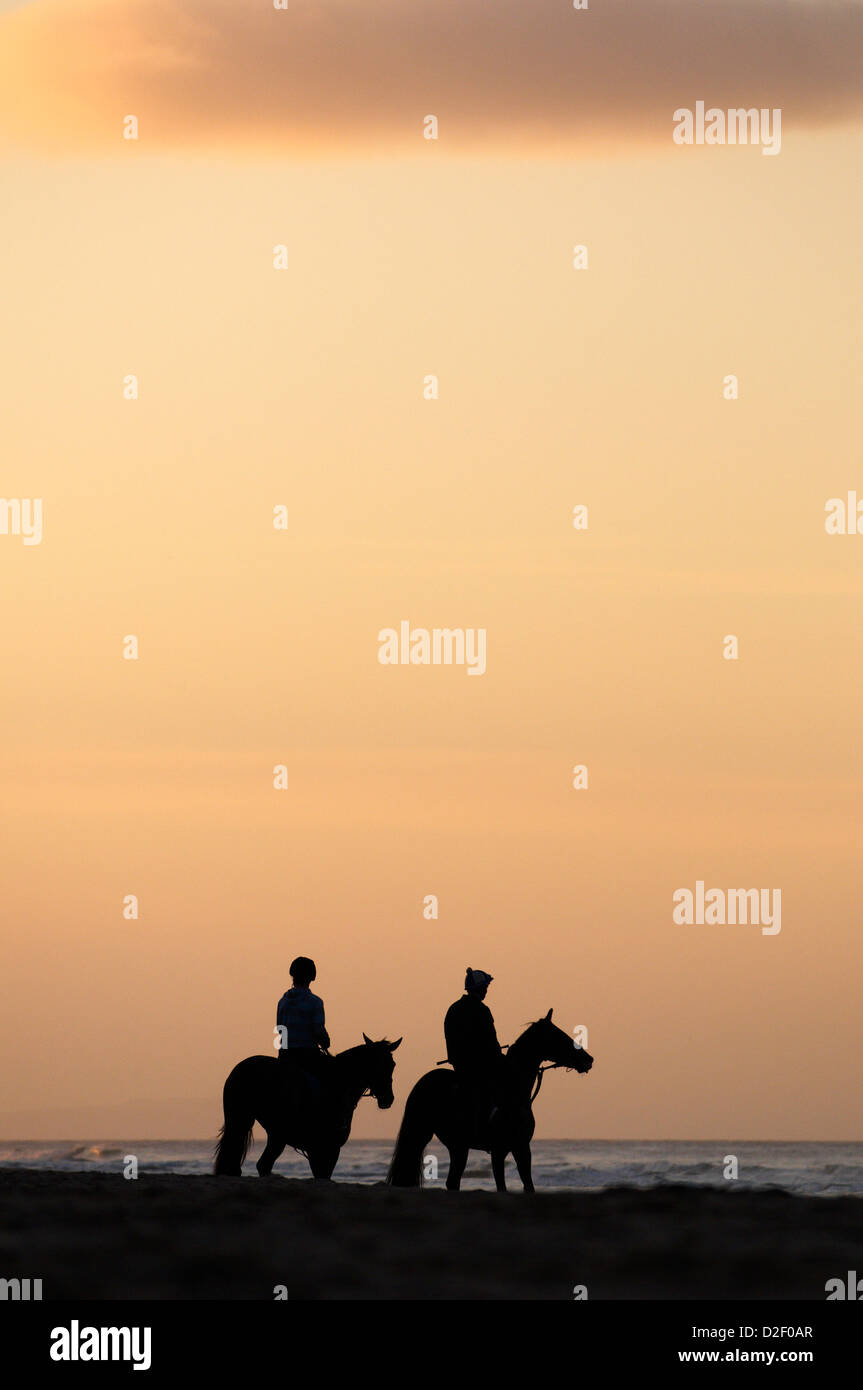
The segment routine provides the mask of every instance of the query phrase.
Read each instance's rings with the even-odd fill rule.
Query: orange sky
[[[364,80],[391,50],[381,40],[346,95],[344,57],[303,88],[304,121],[291,124],[291,87],[250,103],[259,22],[184,5],[135,7],[124,68],[78,4],[39,0],[0,17],[3,138],[2,496],[43,498],[43,543],[0,534],[4,946],[2,1136],[204,1137],[220,1124],[220,1085],[235,1060],[270,1048],[275,1007],[295,953],[314,955],[334,1046],[400,1033],[394,1112],[359,1109],[357,1135],[393,1135],[409,1085],[443,1054],[442,1019],[470,964],[496,976],[489,998],[504,1042],[553,1005],[561,1027],[588,1026],[591,1076],[551,1075],[538,1102],[538,1136],[863,1139],[854,1098],[863,1079],[859,1000],[861,537],[825,535],[824,502],[863,486],[859,457],[861,154],[858,7],[793,7],[823,38],[798,91],[792,41],[748,99],[738,78],[764,46],[765,6],[751,5],[752,30],[714,47],[711,91],[684,82],[686,46],[648,51],[645,120],[626,80],[597,92],[592,143],[549,76],[555,46],[524,39],[545,83],[500,40],[518,98],[497,107],[430,65],[412,103],[404,72],[376,108]],[[757,105],[786,99],[780,157],[749,148],[676,148],[670,113],[697,100]],[[378,631],[400,623],[487,629],[488,671],[379,665]],[[696,883],[782,888],[782,930],[674,925],[671,894]],[[598,58],[633,46],[623,10],[593,39]],[[121,117],[144,101],[138,144],[119,139]],[[310,25],[310,8],[294,0],[272,23]],[[440,141],[421,139],[425,113],[440,115]],[[475,24],[451,36],[454,51],[469,55]],[[571,790],[573,764],[588,764],[589,791]],[[722,660],[724,634],[740,636],[740,660]],[[588,245],[589,270],[572,270],[573,244]],[[122,920],[127,893],[140,896],[140,921]],[[589,505],[589,531],[572,530],[575,504]],[[273,791],[272,767],[288,764],[289,790]],[[740,400],[723,400],[725,374],[740,376]],[[440,400],[422,399],[426,374],[439,375]],[[122,399],[126,374],[139,375],[140,399]],[[140,639],[139,661],[121,659],[128,633]],[[286,533],[271,527],[277,503],[290,509]],[[278,243],[289,246],[288,271],[271,267]],[[428,893],[440,898],[438,922],[422,917]]]

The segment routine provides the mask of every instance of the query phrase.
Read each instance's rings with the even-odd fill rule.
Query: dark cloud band
[[[87,143],[113,142],[118,108],[139,115],[143,136],[160,147],[254,145],[288,150],[315,147],[395,150],[417,146],[425,114],[436,114],[447,148],[576,149],[596,144],[671,141],[672,112],[699,100],[721,108],[782,108],[785,131],[863,117],[863,4],[851,0],[591,0],[588,10],[576,10],[568,0],[289,0],[289,10],[275,10],[270,0],[145,0],[134,7],[90,0],[40,1],[0,18],[7,40],[0,111],[13,135]],[[43,82],[53,95],[46,112],[16,86],[15,74],[27,72],[31,92]]]

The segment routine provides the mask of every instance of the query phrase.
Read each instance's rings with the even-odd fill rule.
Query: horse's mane
[[[364,1042],[341,1051],[341,1052],[334,1054],[334,1060],[340,1060],[363,1053],[365,1053],[370,1044]],[[376,1047],[385,1046],[390,1049],[392,1045],[387,1038],[371,1042],[371,1046]]]
[[[558,1027],[550,1020],[546,1017],[541,1018],[530,1022],[526,1024],[523,1032],[515,1041],[521,1041],[528,1037],[531,1032],[542,1025],[549,1025],[554,1028]]]
[[[527,1024],[523,1032],[508,1046],[507,1055],[512,1056],[513,1050],[520,1048],[527,1044],[535,1030],[542,1025],[548,1025],[560,1032],[561,1030],[547,1018],[544,1017]]]

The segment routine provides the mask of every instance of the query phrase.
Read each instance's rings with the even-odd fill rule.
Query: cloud
[[[36,0],[0,17],[0,126],[6,146],[109,152],[119,149],[123,116],[134,113],[140,122],[140,149],[160,151],[180,149],[360,153],[418,150],[424,115],[440,119],[440,147],[455,150],[576,152],[610,144],[670,143],[673,109],[703,100],[710,106],[782,107],[784,139],[796,130],[863,118],[863,4],[855,0],[590,0],[590,9],[577,12],[569,0],[289,0],[289,10],[274,10],[271,0],[68,0]]]

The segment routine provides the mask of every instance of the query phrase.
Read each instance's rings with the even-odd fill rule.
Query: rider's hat
[[[475,970],[468,967],[466,973],[464,989],[469,992],[479,991],[487,987],[492,982],[493,978],[490,974],[481,970]]]

